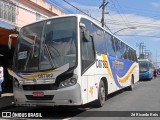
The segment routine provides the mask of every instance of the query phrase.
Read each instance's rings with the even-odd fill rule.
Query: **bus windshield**
[[[44,70],[55,69],[62,66],[68,63],[70,68],[75,66],[77,62],[76,63],[77,50],[76,45],[77,47],[76,29],[77,31],[76,24],[76,17],[65,17],[67,18],[63,18],[51,19],[46,21],[40,22],[23,27],[20,32],[18,39],[18,44],[15,50],[15,56],[13,65],[16,72],[17,71],[26,71],[24,72],[31,71],[39,71]]]
[[[149,67],[148,62],[142,61],[140,61],[139,64],[139,68],[140,72],[145,72],[149,70]]]

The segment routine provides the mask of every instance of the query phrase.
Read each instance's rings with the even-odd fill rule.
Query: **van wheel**
[[[96,104],[95,102],[96,107],[102,107],[104,105],[106,98],[106,93],[104,83],[102,80],[100,82],[98,94],[98,100],[96,100]]]
[[[127,90],[132,91],[134,86],[134,77],[132,75],[131,81],[131,85],[127,87]]]

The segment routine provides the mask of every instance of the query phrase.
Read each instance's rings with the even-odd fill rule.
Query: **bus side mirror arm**
[[[89,42],[90,40],[90,33],[87,29],[86,31],[86,27],[85,24],[81,23],[80,24],[80,28],[82,29],[83,35],[83,40],[84,38],[85,42]]]

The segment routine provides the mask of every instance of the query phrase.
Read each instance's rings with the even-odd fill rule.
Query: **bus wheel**
[[[131,80],[131,84],[128,88],[127,86],[127,90],[132,91],[134,86],[134,78],[132,74]]]
[[[96,107],[102,107],[104,105],[106,98],[106,93],[104,83],[102,80],[100,82],[98,94],[98,100],[96,100]]]

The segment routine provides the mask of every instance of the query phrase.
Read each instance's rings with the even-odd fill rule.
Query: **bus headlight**
[[[63,81],[59,84],[59,88],[63,88],[75,85],[77,82],[77,76],[75,75],[71,78]]]
[[[22,88],[22,87],[17,79],[14,78],[13,82],[13,86],[17,88]]]

